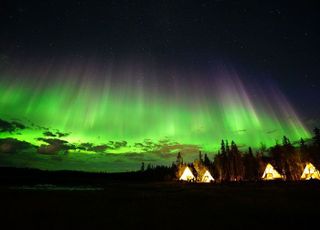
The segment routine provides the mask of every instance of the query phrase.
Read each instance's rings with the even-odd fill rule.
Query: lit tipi
[[[313,164],[309,163],[308,162],[302,174],[301,179],[305,180],[316,179],[320,180],[320,174],[318,170],[317,170]]]
[[[186,167],[183,173],[179,179],[179,180],[188,181],[194,180],[195,178],[189,167]]]
[[[262,176],[262,179],[265,180],[269,180],[280,179],[284,177],[278,173],[270,163],[268,163]]]
[[[211,183],[209,182],[214,181],[214,178],[213,178],[208,170],[206,170],[206,171],[202,177],[201,182],[206,183]]]

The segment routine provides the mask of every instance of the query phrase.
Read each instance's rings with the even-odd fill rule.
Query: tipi
[[[195,178],[190,169],[188,168],[190,167],[186,167],[183,173],[179,179],[179,180],[188,181],[194,180]]]
[[[202,177],[201,182],[206,183],[211,183],[209,182],[214,181],[214,178],[213,178],[208,170],[206,170],[206,171]]]
[[[270,163],[268,163],[262,176],[262,179],[265,180],[269,180],[280,179],[284,177],[278,173]]]
[[[309,163],[308,162],[302,174],[301,179],[305,180],[316,179],[320,180],[320,174],[318,170],[317,170],[313,164]]]

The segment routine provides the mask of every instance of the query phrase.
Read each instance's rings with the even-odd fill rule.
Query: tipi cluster
[[[140,170],[150,177],[155,178],[162,178],[165,180],[177,180],[195,182],[209,182],[213,181],[217,183],[221,182],[240,181],[279,180],[292,181],[316,179],[320,179],[320,174],[318,170],[320,167],[320,129],[315,128],[313,137],[305,140],[301,138],[300,141],[291,142],[286,136],[283,136],[282,143],[276,142],[274,146],[267,147],[261,143],[260,148],[252,149],[253,148],[242,146],[240,150],[234,141],[229,144],[228,140],[221,140],[221,145],[216,153],[205,153],[199,152],[199,157],[191,163],[184,161],[180,152],[178,152],[176,160],[171,166],[154,166],[149,164],[145,171],[143,162]]]
[[[204,173],[199,172],[195,175],[199,175],[197,177],[195,176],[194,175],[191,170],[187,165],[183,171],[182,175],[180,176],[179,180],[183,181],[194,182],[207,183],[214,182],[214,179],[208,170],[206,169]]]
[[[317,179],[320,180],[320,174],[319,172],[311,162],[307,163],[301,176],[300,179],[303,180]],[[283,179],[285,178],[284,175],[279,174],[277,170],[269,163],[268,163],[262,177],[263,180],[268,180]]]
[[[221,140],[221,146],[217,153],[210,159],[208,154],[203,154],[199,151],[199,158],[192,163],[185,164],[180,153],[178,155],[174,165],[178,172],[177,178],[183,180],[181,176],[187,165],[190,169],[197,181],[201,182],[201,176],[207,170],[212,176],[215,182],[243,181],[273,180],[277,179],[289,181],[293,181],[315,179],[320,179],[319,171],[316,169],[320,167],[320,129],[315,128],[313,137],[306,140],[301,139],[293,143],[284,135],[281,144],[277,142],[274,146],[267,147],[261,143],[261,148],[255,148],[255,154],[249,146],[247,149],[242,146],[240,150],[234,141],[228,142],[228,140]]]
[[[192,171],[189,166],[185,166],[182,174],[179,178],[179,180],[183,181],[192,182],[196,182],[207,183],[214,182],[214,179],[208,170],[206,168],[204,173],[198,172],[195,169],[197,177],[192,172]],[[301,176],[301,180],[306,180],[315,179],[320,180],[320,174],[319,170],[317,170],[313,164],[309,162],[310,163],[307,163]],[[261,179],[266,180],[270,180],[285,179],[284,175],[282,175],[269,163],[268,163],[265,168],[264,172],[261,178]]]

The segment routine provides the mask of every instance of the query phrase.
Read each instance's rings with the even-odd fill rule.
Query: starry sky
[[[124,171],[138,169],[142,161],[153,164],[171,164],[179,150],[186,159],[194,159],[200,150],[206,152],[212,157],[219,147],[221,139],[234,140],[244,150],[251,146],[257,149],[262,143],[270,147],[286,135],[293,141],[310,138],[312,129],[320,124],[319,92],[320,80],[319,31],[318,27],[320,4],[316,1],[182,1],[69,1],[1,1],[0,6],[0,93],[0,166],[33,167],[52,170],[65,169],[95,171]]]

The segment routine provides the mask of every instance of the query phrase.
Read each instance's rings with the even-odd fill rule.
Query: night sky
[[[52,170],[63,169],[98,171],[122,171],[138,169],[142,161],[153,164],[171,164],[177,152],[181,152],[186,160],[193,160],[200,150],[212,156],[217,152],[221,139],[234,140],[244,151],[250,146],[258,148],[263,144],[270,146],[280,141],[284,134],[294,142],[301,138],[310,139],[313,127],[320,125],[320,71],[319,40],[320,3],[314,1],[170,1],[70,1],[5,1],[0,3],[0,166],[32,167]]]

